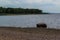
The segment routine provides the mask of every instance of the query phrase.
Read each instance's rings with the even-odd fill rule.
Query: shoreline
[[[10,16],[13,15],[11,16],[18,15],[47,15],[45,14],[4,14],[0,15],[1,16]]]

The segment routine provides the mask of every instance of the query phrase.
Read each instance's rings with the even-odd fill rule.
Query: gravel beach
[[[60,40],[60,30],[56,29],[52,29],[40,28],[29,28],[31,29],[27,28],[22,28],[24,29],[20,28],[0,28],[0,40]]]

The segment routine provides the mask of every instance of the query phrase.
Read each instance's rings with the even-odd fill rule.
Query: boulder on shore
[[[47,25],[44,23],[38,23],[36,26],[40,28],[40,27],[45,28],[47,28]]]

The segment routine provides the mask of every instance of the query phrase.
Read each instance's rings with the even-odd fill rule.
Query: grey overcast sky
[[[45,12],[56,13],[60,13],[60,0],[0,0],[0,6],[7,7],[15,7],[28,8],[32,8],[41,9]]]

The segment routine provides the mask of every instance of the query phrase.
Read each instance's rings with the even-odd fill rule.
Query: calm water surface
[[[0,16],[0,26],[9,26],[13,27],[11,26],[16,27],[23,27],[21,28],[26,27],[36,27],[36,24],[39,23],[46,23],[48,27],[46,28],[60,28],[60,14],[44,14],[46,15],[42,14],[40,15],[23,15],[11,16]]]

